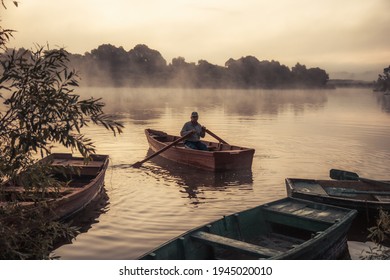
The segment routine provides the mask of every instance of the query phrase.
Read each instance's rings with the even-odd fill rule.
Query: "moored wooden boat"
[[[204,151],[196,150],[185,147],[183,142],[180,142],[176,145],[168,149],[159,155],[172,161],[206,170],[215,171],[221,171],[250,169],[252,165],[253,157],[255,151],[254,149],[231,145],[224,143],[211,142],[207,141],[201,141],[208,146],[208,151]],[[150,129],[146,129],[145,134],[150,147],[153,152],[157,152],[179,138],[179,136],[170,135],[164,132]]]
[[[92,155],[91,160],[86,163],[82,157],[75,157],[71,154],[63,153],[54,153],[41,160],[41,163],[46,163],[54,167],[58,167],[57,171],[52,174],[57,180],[61,181],[68,182],[66,186],[59,189],[50,188],[43,193],[41,198],[39,199],[33,194],[34,190],[25,190],[23,187],[6,185],[0,191],[0,207],[10,203],[17,204],[26,209],[35,207],[41,203],[48,206],[46,215],[47,219],[54,220],[64,219],[76,213],[86,207],[103,189],[105,173],[108,166],[109,160],[108,155]]]
[[[381,184],[374,181],[336,180],[319,180],[309,179],[287,178],[286,181],[286,188],[288,196],[327,204],[359,210],[359,216],[366,218],[368,222],[373,222],[378,214],[379,208],[388,211],[390,210],[390,185]]]
[[[251,209],[227,216],[203,226],[189,231],[138,258],[143,260],[192,259],[337,259],[342,257],[348,249],[346,235],[349,228],[356,214],[356,211],[292,198],[286,198],[255,207]]]

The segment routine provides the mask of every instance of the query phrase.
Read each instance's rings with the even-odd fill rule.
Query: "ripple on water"
[[[227,91],[193,90],[138,90],[106,88],[95,91],[104,96],[109,96],[108,109],[120,116],[125,125],[124,133],[115,138],[104,129],[91,126],[86,129],[86,135],[95,140],[97,151],[102,154],[109,154],[111,159],[105,182],[109,200],[108,211],[96,217],[87,232],[80,234],[73,243],[58,248],[55,253],[65,259],[134,259],[156,246],[196,226],[200,226],[223,216],[287,196],[284,180],[286,177],[327,179],[330,168],[336,168],[354,171],[364,177],[388,179],[390,159],[390,114],[384,112],[383,105],[372,93],[364,89],[323,91],[299,90],[272,91],[256,90],[247,91],[231,90]],[[158,157],[144,163],[141,168],[132,168],[132,164],[145,158],[148,154],[148,146],[144,133],[144,128],[153,128],[176,134],[194,109],[201,113],[199,121],[227,142],[256,149],[251,172],[210,173],[177,165]]]

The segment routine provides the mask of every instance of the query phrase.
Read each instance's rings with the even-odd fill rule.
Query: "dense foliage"
[[[302,87],[313,87],[318,88],[325,87],[329,77],[325,70],[318,68],[308,68],[304,65],[297,63],[292,69],[275,61],[259,61],[256,57],[248,56],[237,59],[229,59],[224,66],[215,65],[200,59],[197,64],[193,63],[187,63],[183,57],[174,58],[169,65],[159,52],[151,49],[145,45],[138,45],[129,51],[125,51],[122,47],[117,47],[108,44],[104,44],[93,50],[82,55],[70,55],[70,59],[73,66],[79,69],[84,83],[88,85],[141,86],[183,87],[206,88],[279,88]]]
[[[12,52],[2,56],[0,63],[2,70],[0,81],[1,91],[0,96],[3,100],[4,109],[0,113],[0,146],[2,155],[0,160],[0,164],[3,168],[0,174],[0,182],[20,172],[33,154],[39,152],[41,156],[48,154],[53,143],[58,143],[66,147],[78,150],[83,156],[88,157],[90,153],[94,153],[95,149],[92,141],[84,136],[81,132],[82,127],[92,123],[105,126],[115,132],[121,132],[121,125],[103,113],[104,103],[99,99],[80,100],[79,96],[73,93],[72,87],[78,86],[77,75],[75,71],[70,71],[67,66],[68,59],[67,54],[63,49],[51,50],[40,47],[36,51]]]
[[[386,91],[390,91],[390,64],[389,67],[385,68],[384,67],[383,74],[379,74],[376,84],[376,90],[386,92]]]
[[[77,233],[76,229],[62,223],[45,219],[44,211],[50,211],[44,203],[37,203],[34,208],[24,209],[18,202],[4,192],[5,188],[15,185],[29,191],[29,198],[36,203],[43,196],[49,187],[56,189],[61,188],[61,183],[51,176],[50,165],[37,163],[38,159],[50,153],[52,145],[59,144],[79,152],[87,159],[91,153],[96,152],[93,142],[82,134],[82,128],[92,123],[103,126],[111,130],[114,134],[122,132],[122,124],[118,122],[103,112],[104,103],[99,99],[90,98],[82,101],[78,95],[73,93],[73,88],[78,87],[78,76],[74,70],[69,70],[69,62],[68,53],[62,49],[52,50],[47,47],[39,47],[35,50],[29,51],[8,51],[6,45],[13,35],[13,31],[0,26],[0,98],[1,102],[0,107],[0,259],[39,259],[48,258],[54,243],[60,238],[71,238]],[[1,1],[2,7],[6,7],[5,2]]]

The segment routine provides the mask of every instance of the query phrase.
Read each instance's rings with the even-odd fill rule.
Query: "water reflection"
[[[324,107],[327,102],[327,90],[287,90],[220,90],[178,89],[138,89],[124,88],[120,89],[114,88],[108,98],[107,93],[107,89],[104,90],[91,88],[83,88],[80,94],[90,95],[93,91],[94,97],[101,97],[105,100],[110,97],[110,101],[106,106],[106,112],[124,114],[135,120],[148,120],[160,118],[164,113],[167,107],[175,113],[189,114],[186,106],[190,105],[194,108],[202,108],[202,111],[207,111],[208,109],[221,108],[228,114],[244,116],[254,116],[260,114],[276,115],[282,113],[287,110],[292,110],[297,114],[302,114],[307,109],[314,110],[318,110]]]
[[[253,181],[252,170],[242,170],[231,172],[212,172],[193,168],[180,164],[171,161],[159,156],[157,156],[150,160],[150,164],[144,167],[150,174],[150,175],[176,184],[180,187],[180,191],[190,199],[192,204],[197,204],[202,203],[203,197],[206,192],[215,191],[228,191],[232,188],[247,189],[251,189]],[[148,149],[147,157],[152,154],[152,150]]]
[[[78,235],[87,232],[92,228],[93,224],[99,223],[99,217],[109,211],[109,197],[107,193],[105,188],[103,188],[100,194],[93,200],[82,210],[75,215],[66,219],[64,222],[69,224],[69,225],[78,229]],[[70,244],[75,240],[61,240],[55,245],[55,249],[66,244]]]
[[[258,114],[265,115],[277,115],[286,111],[287,110],[293,110],[297,116],[297,114],[303,114],[305,109],[318,110],[324,107],[327,101],[326,91],[291,90],[287,91],[279,90],[255,90],[251,91],[231,91],[224,97],[225,107],[229,114],[237,114],[243,116],[253,116]]]
[[[387,112],[385,113],[390,113],[390,94],[385,94],[381,92],[375,92],[378,104],[381,106],[382,111]]]
[[[171,89],[115,89],[105,88],[97,91],[101,96],[88,89],[83,89],[88,96],[103,97],[107,104],[107,112],[121,115],[125,124],[124,133],[114,139],[107,130],[89,126],[86,134],[96,141],[97,152],[111,155],[110,174],[106,179],[107,188],[110,199],[110,211],[92,220],[92,228],[68,245],[56,251],[65,259],[134,259],[154,247],[192,228],[216,219],[226,214],[240,211],[286,196],[284,181],[285,177],[328,179],[328,171],[332,168],[351,170],[365,177],[385,180],[390,164],[390,114],[384,112],[389,112],[389,97],[373,93],[367,89],[343,89],[318,91],[306,90],[193,90]],[[201,123],[230,143],[253,148],[256,150],[251,171],[239,173],[211,173],[175,164],[160,157],[144,163],[140,169],[131,168],[132,164],[145,158],[149,148],[143,129],[153,128],[177,134],[193,109],[201,111]]]

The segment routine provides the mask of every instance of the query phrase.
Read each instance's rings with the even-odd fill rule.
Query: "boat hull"
[[[342,258],[347,250],[347,242],[346,235],[357,211],[291,198],[286,198],[227,216],[195,229],[189,231],[141,256],[140,259],[147,260],[213,259],[337,259]]]
[[[69,168],[71,169],[65,169],[67,173],[64,181],[70,181],[69,186],[65,187],[60,190],[52,190],[54,198],[48,198],[41,200],[46,209],[45,216],[48,220],[63,220],[75,214],[83,209],[101,193],[104,186],[105,173],[109,163],[109,159],[108,155],[92,155],[92,160],[86,163],[82,157],[74,157],[70,154],[64,153],[55,153],[40,161],[44,163],[48,163],[52,166]],[[7,197],[14,193],[18,192],[18,196],[23,197],[24,191],[19,188],[5,187],[4,192]],[[41,204],[39,201],[31,202],[27,201],[17,202],[23,207],[27,209],[36,207]],[[51,175],[61,177],[66,175],[60,173]],[[2,201],[3,206],[8,202]]]
[[[55,219],[64,219],[71,216],[75,214],[83,209],[102,192],[104,186],[105,174],[108,167],[109,161],[109,157],[106,155],[92,155],[92,161],[90,164],[94,163],[98,163],[97,166],[93,166],[87,165],[82,164],[82,169],[81,173],[88,177],[87,178],[91,180],[76,191],[71,193],[56,201],[52,202],[51,206],[53,210]],[[81,158],[76,158],[78,163],[84,160]]]
[[[160,156],[172,161],[182,164],[210,171],[221,171],[238,170],[251,169],[254,154],[255,150],[250,148],[246,148],[213,142],[201,141],[209,147],[210,151],[205,151],[190,149],[184,146],[184,143],[181,143],[168,149],[160,154]],[[168,135],[164,132],[146,129],[145,132],[150,148],[154,153],[165,147],[178,138],[177,136]]]
[[[286,187],[287,195],[291,197],[303,199],[315,202],[321,203],[354,209],[359,212],[359,220],[364,219],[369,223],[374,222],[378,214],[379,209],[390,211],[390,187],[385,188],[382,186],[359,181],[343,180],[339,181],[331,180],[318,180],[308,179],[286,178]],[[385,192],[389,192],[388,196]]]

